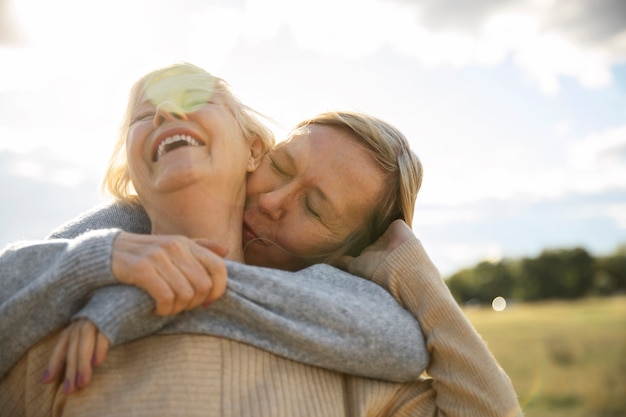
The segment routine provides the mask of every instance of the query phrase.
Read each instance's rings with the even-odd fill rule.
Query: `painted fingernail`
[[[63,390],[64,393],[67,394],[69,393],[71,385],[71,383],[67,378],[64,383]]]
[[[81,373],[78,373],[76,379],[75,385],[79,388],[82,387],[84,380],[84,379]]]
[[[42,382],[47,382],[50,376],[50,372],[48,370],[44,370],[46,371],[44,372],[42,378]]]

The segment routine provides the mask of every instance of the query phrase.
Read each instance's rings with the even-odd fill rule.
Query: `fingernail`
[[[42,382],[47,382],[50,376],[50,372],[48,370],[44,370],[46,371],[44,372],[42,378]]]
[[[84,379],[81,373],[78,373],[76,379],[75,385],[79,388],[82,387]]]
[[[209,301],[205,302],[201,305],[206,308],[210,306],[213,303]]]
[[[66,379],[64,383],[63,390],[64,393],[68,395],[71,385],[70,381]]]
[[[96,356],[95,353],[92,357],[91,361],[91,365],[94,366],[96,366]]]

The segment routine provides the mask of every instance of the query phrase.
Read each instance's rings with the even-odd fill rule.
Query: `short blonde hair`
[[[196,83],[200,85],[209,86],[215,96],[219,97],[234,116],[247,140],[260,138],[263,145],[263,153],[269,151],[275,144],[274,134],[259,120],[260,114],[251,108],[243,104],[232,92],[226,81],[209,73],[200,67],[187,63],[179,63],[150,72],[137,81],[130,90],[128,103],[119,132],[119,136],[109,161],[103,182],[102,188],[113,196],[116,200],[134,205],[141,205],[134,189],[129,170],[126,152],[126,141],[130,126],[133,112],[145,93],[147,88],[160,81],[173,78],[180,79],[181,83]]]
[[[423,169],[421,162],[411,149],[407,139],[399,130],[387,122],[367,114],[351,111],[333,111],[319,114],[301,122],[293,129],[294,132],[312,124],[331,126],[348,132],[360,142],[376,161],[386,174],[383,194],[373,202],[370,216],[362,227],[354,232],[335,253],[324,261],[330,264],[339,257],[346,254],[355,256],[382,235],[387,228],[394,220],[402,219],[411,227],[416,198],[422,183]]]

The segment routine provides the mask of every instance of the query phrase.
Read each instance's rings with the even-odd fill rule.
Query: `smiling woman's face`
[[[375,160],[351,133],[334,127],[313,124],[287,142],[280,144],[266,156],[260,166],[248,179],[243,238],[246,263],[289,270],[296,270],[323,260],[339,247],[348,236],[364,225],[374,209],[377,197],[382,194],[384,173]]]
[[[204,184],[208,191],[215,193],[223,192],[226,199],[234,190],[244,190],[246,173],[250,170],[250,146],[233,115],[220,99],[213,94],[211,85],[187,84],[176,77],[169,77],[148,87],[134,109],[131,120],[126,143],[129,168],[133,185],[146,209],[160,201],[163,197],[192,185]]]

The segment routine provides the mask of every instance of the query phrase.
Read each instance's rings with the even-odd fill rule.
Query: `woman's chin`
[[[185,172],[178,171],[174,173],[170,172],[166,175],[162,175],[154,182],[155,186],[155,190],[154,191],[162,193],[171,193],[186,190],[192,187],[197,191],[199,187],[205,187],[208,189],[212,188],[205,175],[201,175],[193,170],[189,170]]]
[[[210,173],[200,164],[185,160],[173,160],[172,163],[165,164],[152,171],[153,178],[152,182],[157,190],[161,192],[173,192],[187,188],[187,187],[208,182],[207,179],[210,179]]]

